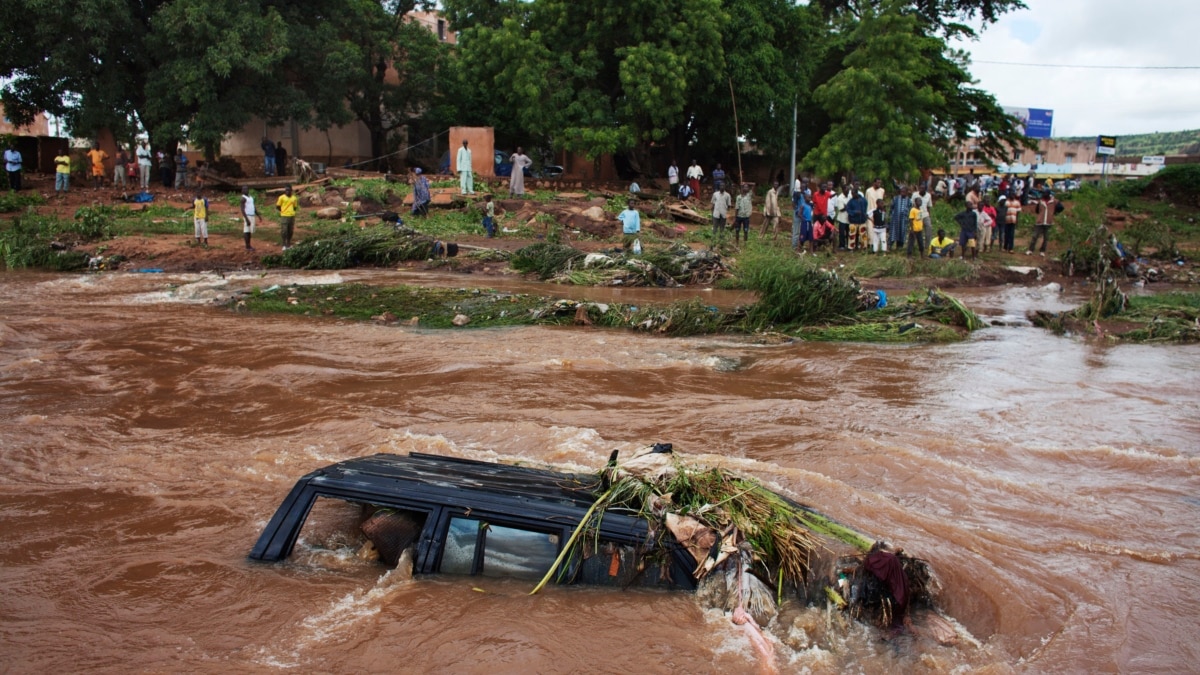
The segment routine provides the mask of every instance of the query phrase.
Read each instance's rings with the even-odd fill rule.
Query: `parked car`
[[[300,478],[274,514],[249,555],[252,560],[272,562],[286,559],[290,554],[317,498],[337,499],[363,506],[361,528],[387,564],[395,566],[403,551],[411,547],[414,574],[450,574],[498,576],[538,580],[550,569],[561,548],[594,504],[599,477],[416,453],[407,456],[382,454],[335,463]],[[556,576],[559,583],[575,583],[693,589],[695,560],[673,540],[658,548],[648,536],[648,523],[635,513],[608,512],[600,522],[592,550],[606,554],[571,560]]]

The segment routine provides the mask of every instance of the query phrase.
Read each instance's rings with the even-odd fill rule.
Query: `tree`
[[[187,135],[212,151],[224,134],[242,127],[254,115],[270,107],[270,79],[289,49],[287,28],[272,3],[249,0],[170,0],[139,2],[116,0],[0,0],[0,13],[10,30],[0,46],[1,75],[14,79],[3,90],[4,103],[20,118],[44,110],[65,116],[72,133],[87,135],[108,127],[116,131],[144,128],[164,147]]]
[[[924,54],[940,40],[920,34],[917,17],[903,12],[895,4],[877,14],[866,15],[853,31],[852,40],[858,46],[844,59],[844,69],[814,91],[814,97],[831,116],[833,125],[817,146],[805,156],[805,162],[822,175],[848,174],[914,179],[923,167],[940,166],[946,162],[934,139],[938,129],[935,112],[945,104],[944,96],[923,80],[931,73]]]
[[[851,50],[842,61],[842,69],[814,91],[814,98],[832,118],[829,130],[806,156],[804,162],[823,175],[848,174],[914,179],[922,169],[946,165],[946,156],[957,140],[972,137],[986,157],[999,158],[1011,154],[1010,148],[1030,144],[1021,135],[1014,122],[987,92],[971,87],[973,82],[965,69],[966,55],[949,49],[944,39],[923,15],[904,2],[885,3],[880,10],[865,10],[849,35]]]
[[[593,0],[537,0],[531,3],[487,2],[483,0],[446,1],[449,15],[463,17],[467,25],[461,26],[460,71],[473,90],[470,99],[491,101],[498,124],[538,137],[551,137],[558,148],[584,153],[588,157],[634,149],[644,152],[649,143],[659,141],[684,120],[685,110],[693,92],[723,78],[721,32],[727,20],[719,0],[626,0],[616,3]]]
[[[432,120],[443,128],[448,120],[446,86],[452,79],[448,64],[449,50],[434,34],[408,16],[413,10],[426,8],[426,3],[416,1],[342,0],[340,11],[328,21],[298,28],[303,40],[323,46],[298,58],[296,69],[306,75],[297,82],[311,103],[311,110],[303,119],[320,129],[357,120],[369,129],[372,157],[383,157],[390,153],[393,134],[402,127]]]

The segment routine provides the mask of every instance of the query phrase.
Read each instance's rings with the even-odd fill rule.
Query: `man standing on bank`
[[[460,192],[465,195],[469,195],[474,194],[473,185],[472,158],[471,150],[469,149],[467,140],[463,140],[461,148],[457,151],[456,162],[456,170],[459,174],[460,178]]]
[[[293,195],[292,187],[288,185],[285,189],[285,193],[278,198],[276,205],[281,217],[280,228],[281,245],[284,252],[290,248],[294,227],[296,210],[298,203],[298,198]]]

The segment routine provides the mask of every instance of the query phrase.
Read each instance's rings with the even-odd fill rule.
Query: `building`
[[[219,151],[221,157],[235,159],[248,176],[262,176],[264,169],[261,145],[264,137],[283,144],[290,158],[301,158],[313,162],[335,166],[355,165],[372,159],[370,132],[366,126],[358,121],[324,131],[313,128],[306,129],[293,119],[276,126],[260,118],[253,120],[237,132],[230,134],[222,141]],[[457,43],[457,35],[451,31],[444,17],[438,12],[413,11],[408,14],[409,20],[419,23],[438,36],[440,41],[452,45]],[[390,67],[386,77],[397,83],[399,74]],[[409,139],[402,137],[400,142],[405,145]]]
[[[1103,156],[1096,153],[1096,141],[1067,141],[1052,139],[1039,139],[1037,149],[1031,150],[1022,148],[1006,161],[997,163],[996,169],[990,169],[978,146],[970,139],[959,144],[950,159],[950,174],[965,174],[973,170],[980,174],[1014,174],[1025,175],[1032,171],[1040,178],[1054,178],[1098,179],[1103,175],[1122,178],[1136,178],[1153,174],[1162,168],[1161,164],[1141,163],[1141,158],[1109,157],[1106,164]]]

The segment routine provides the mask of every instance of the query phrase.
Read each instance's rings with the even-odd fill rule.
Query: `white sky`
[[[1054,110],[1053,136],[1094,136],[1200,129],[1200,70],[1126,70],[1025,67],[976,63],[981,60],[1026,63],[1086,65],[1165,66],[1200,66],[1200,0],[1024,0],[1029,9],[1009,13],[982,33],[978,41],[954,45],[969,50],[973,61],[970,70],[982,88],[992,93],[1001,105]]]

